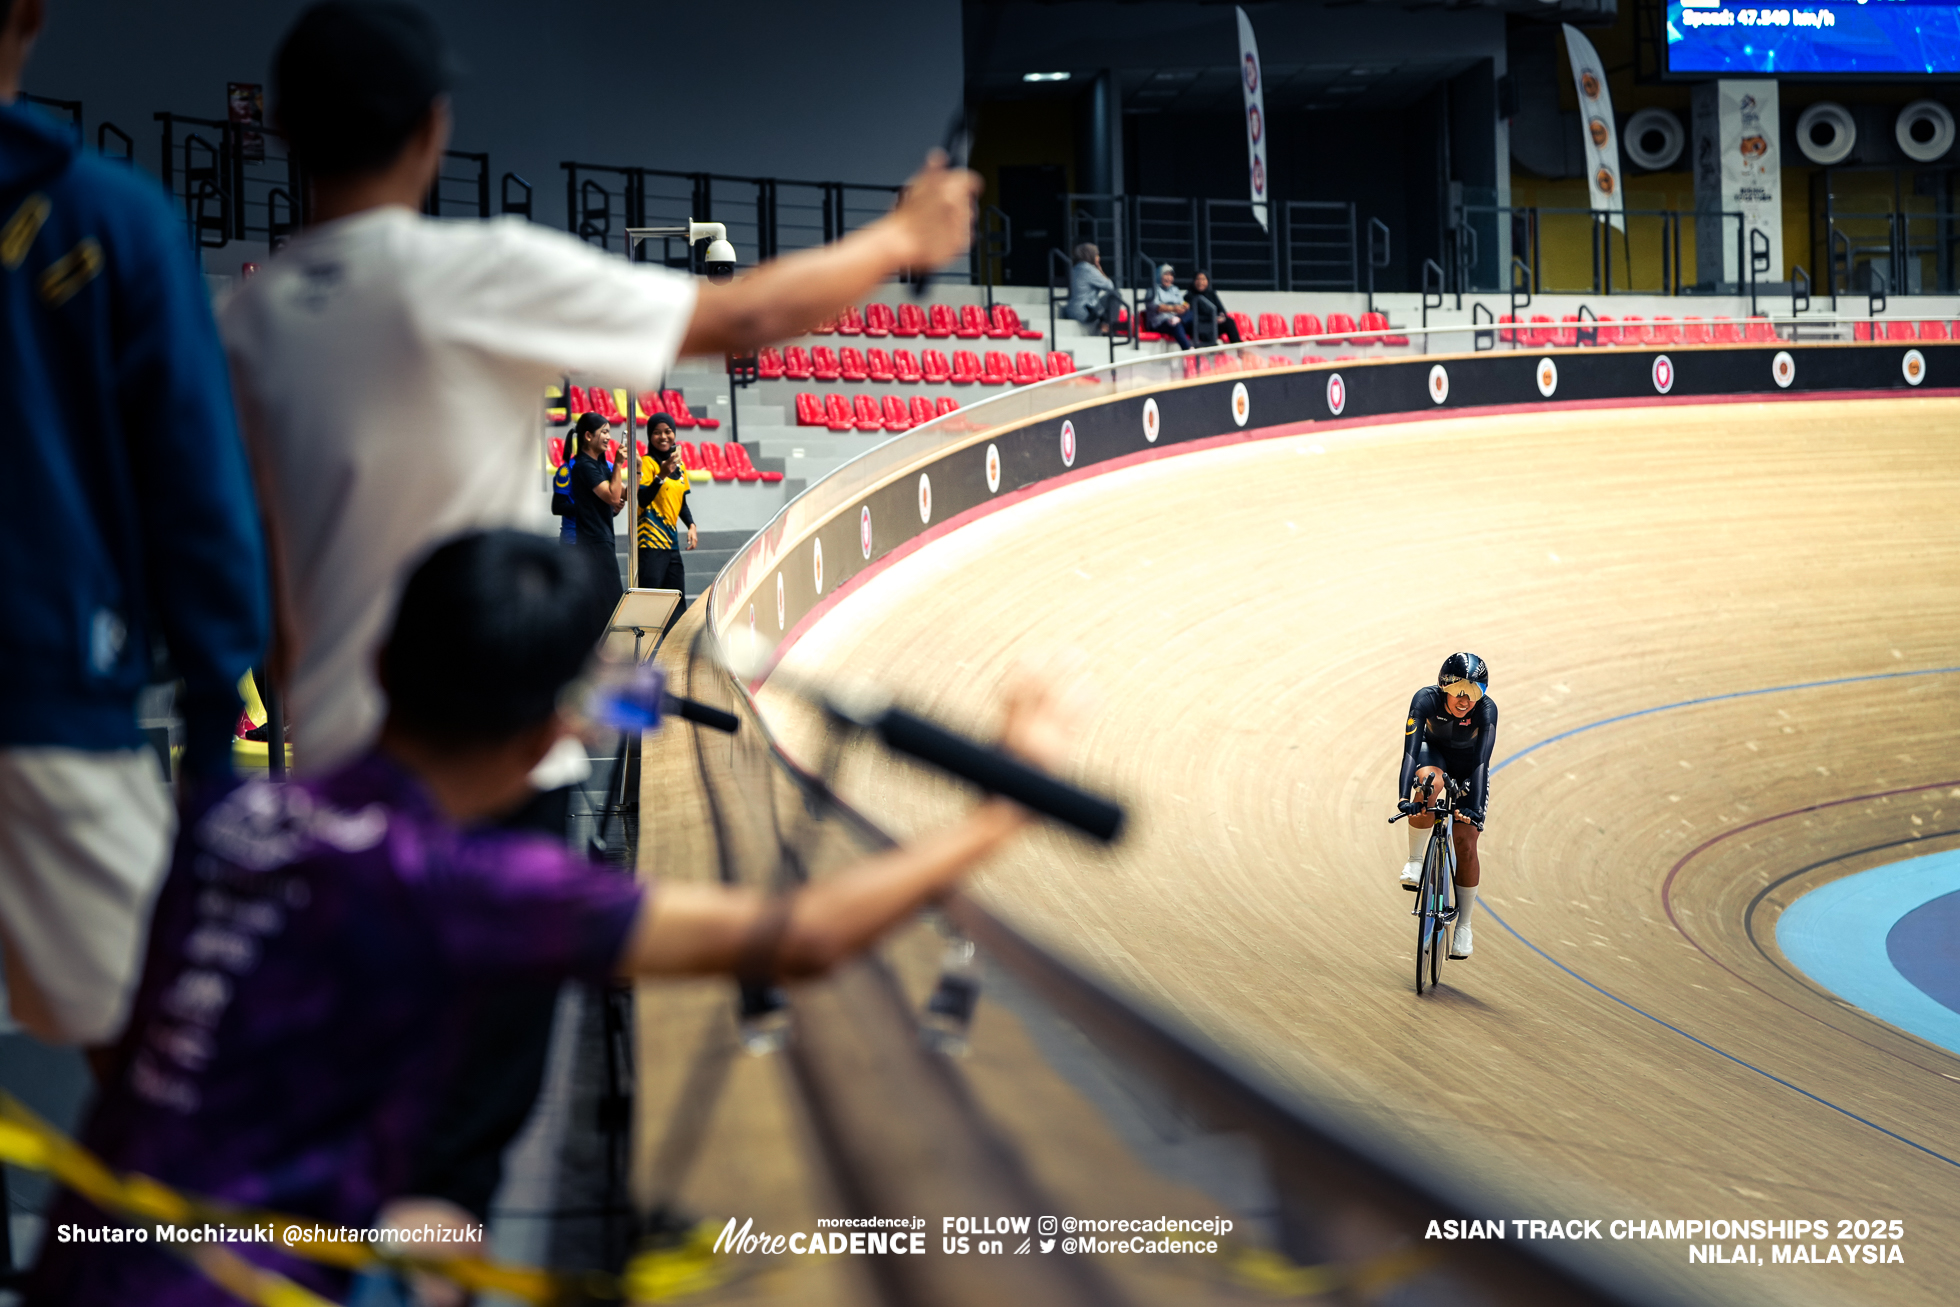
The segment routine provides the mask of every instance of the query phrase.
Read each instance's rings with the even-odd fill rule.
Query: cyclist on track
[[[1478,838],[1484,824],[1498,715],[1495,703],[1487,694],[1489,675],[1486,662],[1470,652],[1452,653],[1442,665],[1435,685],[1420,688],[1411,701],[1398,784],[1399,808],[1409,816],[1409,860],[1401,871],[1401,885],[1412,892],[1419,887],[1425,845],[1436,818],[1420,810],[1420,786],[1429,781],[1432,798],[1441,794],[1444,774],[1469,786],[1453,830],[1456,859],[1457,912],[1449,955],[1452,959],[1468,958],[1473,948],[1470,921],[1480,877]]]

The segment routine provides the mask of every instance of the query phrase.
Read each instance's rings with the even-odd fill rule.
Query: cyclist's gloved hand
[[[1397,804],[1398,811],[1405,815],[1412,815],[1424,811],[1424,805],[1412,800],[1404,799]]]
[[[1482,810],[1465,808],[1459,810],[1457,815],[1460,819],[1468,821],[1480,831],[1484,828],[1485,815]]]

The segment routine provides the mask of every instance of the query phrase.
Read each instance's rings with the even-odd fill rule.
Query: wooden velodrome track
[[[787,651],[786,669],[862,672],[924,707],[983,728],[1003,672],[1026,651],[1070,644],[1090,652],[1102,704],[1079,740],[1079,774],[1130,798],[1134,827],[1114,852],[1041,833],[992,865],[977,889],[1014,922],[1300,1087],[1439,1153],[1491,1197],[1492,1217],[1905,1219],[1902,1266],[1688,1266],[1685,1243],[1611,1245],[1658,1276],[1722,1301],[1919,1303],[1949,1299],[1960,1273],[1960,1057],[1883,1024],[1811,985],[1776,950],[1775,912],[1822,880],[1960,841],[1960,754],[1953,722],[1960,666],[1960,399],[1687,404],[1426,420],[1264,440],[1165,458],[1078,482],[1001,509],[867,578]],[[1457,648],[1485,656],[1501,715],[1475,959],[1446,965],[1439,993],[1414,995],[1409,897],[1395,883],[1407,841],[1387,824],[1408,696]],[[843,790],[899,830],[931,823],[961,799],[905,765],[864,753],[846,767]]]

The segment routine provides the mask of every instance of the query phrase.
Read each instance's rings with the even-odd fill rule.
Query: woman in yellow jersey
[[[681,591],[685,608],[685,578],[679,543],[680,526],[686,525],[686,549],[696,548],[698,535],[687,500],[689,482],[670,416],[660,412],[649,417],[649,456],[641,462],[640,514],[637,529],[639,587]]]

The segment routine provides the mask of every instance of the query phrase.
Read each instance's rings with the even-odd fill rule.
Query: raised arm
[[[727,285],[703,284],[680,351],[684,355],[740,353],[798,335],[859,300],[889,277],[905,269],[925,270],[937,267],[967,248],[980,181],[973,172],[948,168],[943,154],[935,150],[922,170],[910,180],[891,213],[832,244],[773,259]]]
[[[647,897],[620,959],[619,971],[640,976],[728,973],[789,978],[820,973],[870,944],[881,934],[953,888],[965,874],[1025,825],[1025,812],[1005,800],[984,801],[961,822],[871,858],[782,898],[709,884],[664,882]],[[1028,681],[1010,694],[1003,744],[1030,761],[1053,768],[1064,754],[1072,714],[1053,689]]]

